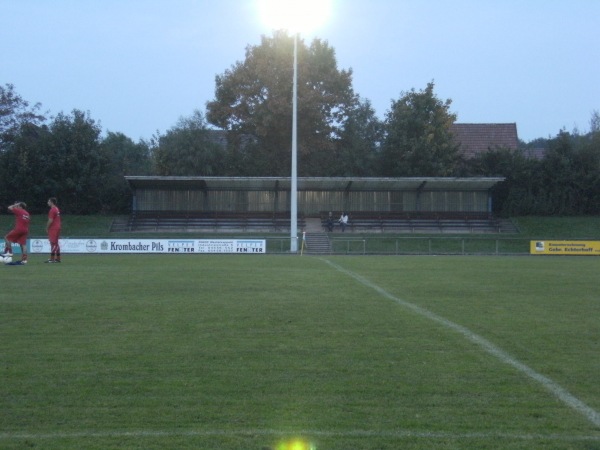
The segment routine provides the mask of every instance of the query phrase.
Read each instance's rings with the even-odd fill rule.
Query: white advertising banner
[[[220,239],[216,240],[208,239],[72,239],[60,239],[61,253],[85,253],[89,254],[98,253],[140,253],[155,254],[159,253],[180,254],[219,253],[266,254],[266,240],[254,239]],[[31,239],[29,243],[30,253],[50,253],[50,246],[47,239]]]

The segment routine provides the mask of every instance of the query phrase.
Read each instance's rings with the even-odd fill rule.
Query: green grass
[[[112,221],[120,216],[104,215],[63,215],[62,220],[62,236],[67,237],[96,237],[108,235]],[[30,230],[30,235],[36,237],[42,237],[46,235],[45,227],[47,222],[47,215],[32,215]],[[0,223],[4,223],[7,230],[12,226],[13,220],[13,216],[0,216],[4,219]]]
[[[544,238],[547,239],[600,239],[600,217],[596,216],[576,217],[550,217],[529,216],[513,219],[523,234],[534,239]]]
[[[553,381],[594,410],[600,412],[600,330],[597,282],[600,259],[569,257],[299,257],[280,255],[175,255],[153,256],[111,255],[67,255],[61,265],[42,264],[43,257],[35,254],[27,267],[0,267],[0,449],[279,449],[281,441],[300,436],[320,449],[496,449],[600,449],[600,428],[539,383],[447,325],[402,304],[408,302],[490,341],[516,360]]]
[[[577,217],[554,217],[525,216],[512,219],[520,229],[520,234],[510,236],[528,239],[600,239],[600,217],[595,216]],[[81,216],[63,215],[63,236],[68,237],[82,236],[87,237],[102,236],[108,233],[112,221],[119,216],[105,215]],[[31,236],[45,236],[46,215],[34,215],[32,220],[31,231]],[[0,224],[8,231],[12,225],[13,221],[12,215],[0,215]],[[135,236],[156,236],[156,233],[136,233]],[[122,233],[114,236],[131,236],[131,233]],[[362,237],[362,234],[355,234]],[[374,236],[368,234],[364,236]]]

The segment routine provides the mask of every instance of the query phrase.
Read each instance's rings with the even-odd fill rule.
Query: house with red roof
[[[454,123],[450,129],[454,136],[456,142],[460,144],[460,149],[466,159],[470,159],[475,157],[490,150],[504,149],[517,150],[519,145],[516,123]]]

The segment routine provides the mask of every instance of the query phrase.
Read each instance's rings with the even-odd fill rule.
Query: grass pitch
[[[33,255],[28,266],[0,267],[0,449],[293,449],[386,449],[532,449],[600,449],[600,320],[600,300],[597,284],[600,259],[589,257],[332,257],[201,255],[65,255],[62,265],[42,264],[43,258]]]

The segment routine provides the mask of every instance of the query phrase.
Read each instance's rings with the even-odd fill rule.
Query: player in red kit
[[[20,246],[22,255],[20,264],[27,264],[27,247],[26,245],[29,232],[30,217],[29,213],[25,210],[26,206],[25,202],[16,202],[7,208],[15,215],[15,226],[5,237],[5,248],[2,256],[12,256],[12,244],[17,244]]]
[[[50,245],[50,259],[45,262],[50,263],[61,263],[61,257],[59,241],[61,228],[61,220],[60,211],[57,205],[57,200],[55,197],[51,197],[47,203],[50,208],[48,215],[48,220],[46,228]]]

